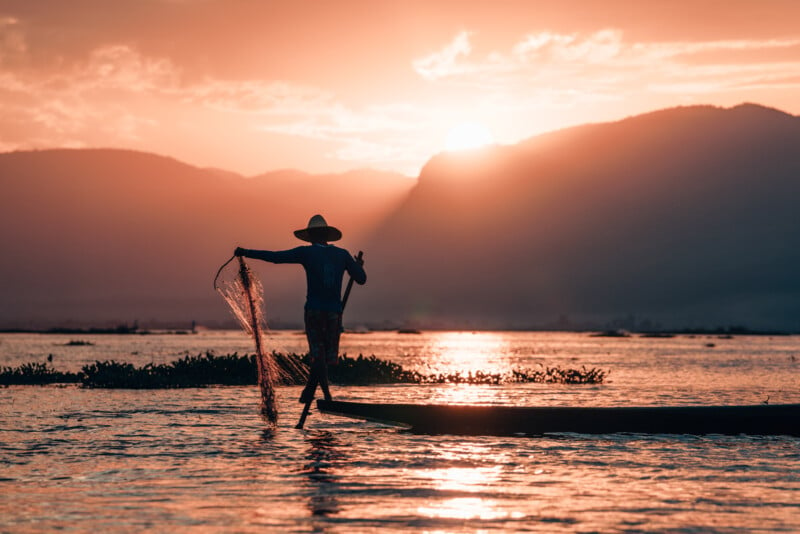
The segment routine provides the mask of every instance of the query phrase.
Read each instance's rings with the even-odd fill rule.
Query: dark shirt
[[[366,283],[366,274],[362,266],[357,263],[347,250],[331,245],[313,244],[282,251],[274,251],[243,249],[243,253],[245,257],[263,260],[273,263],[297,263],[303,265],[306,273],[307,284],[306,309],[341,312],[342,308],[341,294],[343,277],[345,270],[357,284],[362,284]]]

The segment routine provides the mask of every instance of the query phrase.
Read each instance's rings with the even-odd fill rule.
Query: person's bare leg
[[[312,367],[309,376],[308,381],[302,392],[300,397],[299,402],[306,403],[313,400],[319,381],[318,376],[317,370]]]
[[[329,401],[332,400],[332,397],[329,390],[328,371],[327,364],[323,359],[320,363],[318,370],[318,379],[320,387],[322,390],[325,400]]]

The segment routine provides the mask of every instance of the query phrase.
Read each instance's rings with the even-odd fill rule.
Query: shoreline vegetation
[[[13,368],[4,366],[0,371],[0,386],[22,385],[76,384],[85,388],[153,389],[243,385],[257,385],[256,361],[254,354],[240,354],[217,355],[208,352],[194,356],[187,356],[167,364],[147,364],[138,368],[134,364],[112,361],[99,361],[83,366],[79,372],[60,372],[47,363],[31,362]],[[513,383],[590,384],[602,384],[610,371],[594,368],[566,368],[542,366],[534,369],[514,369],[506,373],[489,373],[477,370],[463,372],[426,374],[405,369],[399,364],[372,356],[349,357],[341,354],[338,364],[329,368],[330,381],[337,385],[416,384],[471,384],[494,385]],[[301,385],[305,383],[308,366],[308,355],[288,354],[273,352],[273,356],[281,369],[280,385]]]

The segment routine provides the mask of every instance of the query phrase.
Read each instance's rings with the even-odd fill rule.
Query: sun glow
[[[511,519],[520,519],[525,515],[517,511],[509,512],[495,499],[485,495],[499,483],[504,474],[504,470],[500,463],[502,459],[508,457],[508,453],[477,444],[461,443],[452,447],[443,444],[439,452],[442,463],[454,463],[459,467],[446,467],[417,469],[414,477],[438,492],[445,493],[453,493],[453,497],[438,501],[432,501],[417,508],[418,512],[426,517],[466,520],[471,519],[494,520],[506,518]],[[497,459],[498,465],[491,467],[483,467],[474,464],[481,462],[487,455],[491,455]]]
[[[445,141],[445,149],[448,151],[458,151],[469,150],[479,148],[493,143],[494,139],[492,134],[488,128],[481,124],[473,122],[463,122],[451,128],[448,132]]]
[[[507,343],[501,335],[488,332],[461,332],[455,331],[438,333],[433,340],[430,348],[431,356],[431,364],[440,372],[452,372],[476,370],[481,370],[485,372],[502,372],[507,370],[507,363],[501,356],[506,348]]]

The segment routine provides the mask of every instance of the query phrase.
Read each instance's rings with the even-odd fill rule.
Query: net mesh
[[[242,257],[238,257],[238,270],[221,268],[215,281],[215,288],[225,300],[242,327],[253,339],[255,343],[258,378],[260,393],[260,412],[270,424],[275,425],[278,419],[278,413],[275,386],[290,374],[278,364],[272,352],[267,351],[264,345],[264,331],[266,326],[263,297],[263,287],[259,279],[252,271]]]

